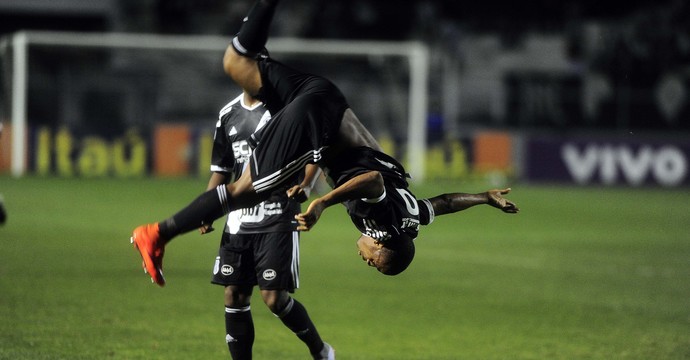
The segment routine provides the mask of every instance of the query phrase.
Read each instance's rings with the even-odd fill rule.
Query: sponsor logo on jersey
[[[282,204],[278,202],[265,202],[263,205],[266,215],[270,216],[273,215],[279,215],[283,213],[282,208]]]
[[[247,162],[252,153],[252,151],[247,141],[242,139],[241,141],[237,141],[232,143],[233,153],[237,163],[243,163]]]
[[[226,334],[226,343],[230,343],[237,342],[237,339],[236,339],[229,334]]]
[[[224,264],[221,268],[220,270],[222,274],[226,276],[230,275],[234,272],[234,268],[230,265]]]
[[[403,218],[402,220],[401,229],[411,228],[417,231],[419,230],[419,227],[420,223],[418,219],[408,218]]]
[[[268,280],[272,280],[276,278],[277,274],[275,270],[272,269],[268,269],[263,272],[263,279]]]
[[[236,135],[238,133],[237,129],[233,126],[229,132],[229,136]]]

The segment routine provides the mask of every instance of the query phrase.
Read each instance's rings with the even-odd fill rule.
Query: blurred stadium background
[[[480,191],[489,187],[510,185],[523,213],[508,220],[489,211],[447,219],[428,231],[433,240],[419,252],[416,269],[396,280],[372,277],[353,254],[348,234],[341,239],[338,217],[306,240],[337,233],[334,248],[316,241],[304,243],[303,289],[298,294],[327,333],[340,336],[336,343],[344,359],[690,358],[690,246],[688,200],[690,145],[690,8],[686,0],[607,2],[584,0],[519,2],[505,1],[478,2],[407,0],[282,0],[271,30],[276,58],[330,78],[342,88],[357,113],[388,151],[400,158],[416,177],[414,185],[422,197],[438,191]],[[162,291],[130,285],[137,259],[119,244],[134,225],[168,215],[204,188],[207,177],[212,133],[219,109],[240,91],[222,73],[220,62],[225,47],[253,0],[0,0],[0,195],[4,195],[9,220],[0,230],[0,317],[12,320],[0,325],[0,359],[21,358],[212,358],[225,356],[215,313],[202,305],[219,303],[220,293],[205,283],[216,238],[191,259],[179,256],[199,252],[198,241],[180,241],[178,256],[171,251],[170,271],[181,282]],[[270,332],[280,327],[273,318],[259,319],[262,337],[278,337],[279,349],[257,339],[257,358],[299,358],[300,348],[290,334]],[[171,315],[164,320],[170,340],[142,341],[127,335],[146,333],[149,307],[130,300],[159,295]],[[398,352],[389,347],[372,356],[364,333],[394,331],[400,335]],[[411,322],[398,313],[366,313],[376,305],[397,306],[406,300],[406,312],[432,306]],[[26,269],[27,246],[53,276]],[[83,249],[96,237],[101,260],[89,259]],[[171,330],[188,325],[198,335],[187,339]],[[53,299],[66,310],[62,317],[47,310]],[[98,304],[117,309],[112,316],[101,317]],[[380,317],[389,324],[367,324],[361,316]],[[435,270],[465,280],[433,279]],[[94,271],[99,284],[81,287],[93,280],[80,273]],[[332,308],[348,308],[347,312],[328,320]],[[199,303],[191,308],[186,298],[192,293]],[[180,341],[185,349],[162,349]],[[149,202],[127,208],[140,197]],[[280,345],[295,352],[281,355]],[[409,293],[424,288],[425,297]],[[114,345],[94,344],[110,338]],[[350,301],[362,308],[352,313]]]
[[[272,29],[274,38],[376,41],[361,44],[360,54],[299,53],[305,46],[286,44],[278,49],[285,61],[328,76],[342,87],[362,119],[389,150],[405,161],[418,179],[457,179],[475,175],[545,182],[670,186],[687,186],[688,133],[690,129],[688,7],[686,1],[634,1],[623,7],[606,6],[594,1],[470,4],[447,1],[296,1],[282,5]],[[211,126],[219,107],[237,91],[219,68],[223,48],[252,1],[125,1],[4,1],[0,1],[1,67],[0,115],[5,125],[0,171],[21,174],[86,176],[205,175]],[[421,64],[410,57],[373,51],[393,43],[419,45],[424,53]],[[414,70],[421,66],[427,81],[413,83]],[[346,48],[335,42],[330,48]]]

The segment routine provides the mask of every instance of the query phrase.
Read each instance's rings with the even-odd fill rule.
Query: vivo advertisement
[[[677,187],[690,185],[689,169],[690,151],[690,141],[644,140],[631,135],[630,137],[613,138],[585,137],[538,137],[528,139],[526,145],[524,176],[527,180],[535,182],[564,182],[582,185],[609,185]]]

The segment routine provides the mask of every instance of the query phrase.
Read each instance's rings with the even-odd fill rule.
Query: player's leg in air
[[[266,198],[270,193],[257,194],[253,189],[250,175],[250,171],[245,171],[241,177],[236,182],[225,185],[221,185],[200,195],[187,206],[171,217],[157,223],[143,225],[134,229],[130,240],[139,252],[142,258],[144,271],[150,275],[153,282],[161,286],[166,285],[162,270],[165,245],[177,235],[197,229],[204,224],[209,223],[234,210],[254,206]]]
[[[223,60],[223,66],[226,73],[237,84],[247,92],[253,96],[258,95],[262,85],[262,81],[257,62],[257,58],[264,49],[268,38],[269,29],[278,0],[258,0],[248,14],[237,35],[233,39],[231,45],[227,47]]]

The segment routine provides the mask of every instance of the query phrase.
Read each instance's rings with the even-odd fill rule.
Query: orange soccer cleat
[[[144,271],[150,275],[152,280],[161,287],[165,285],[165,280],[162,271],[162,261],[164,253],[164,246],[160,238],[158,224],[154,223],[140,226],[134,229],[132,236],[129,240],[139,252],[143,260],[143,265]]]

